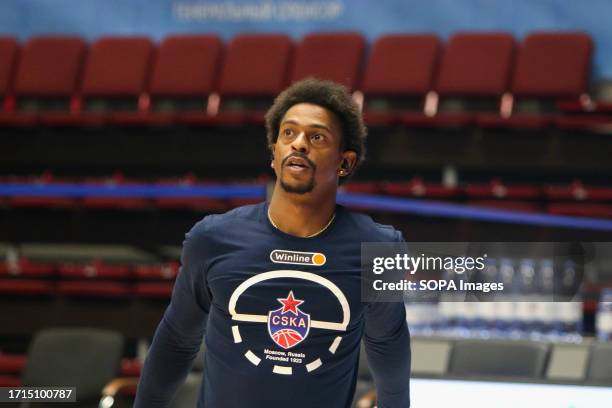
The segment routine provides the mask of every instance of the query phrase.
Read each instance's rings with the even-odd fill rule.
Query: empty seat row
[[[144,298],[169,299],[173,289],[173,281],[165,282],[158,281],[130,283],[112,280],[103,280],[81,279],[58,281],[46,279],[36,279],[4,278],[0,277],[0,295],[5,296],[54,296],[59,295],[82,298]]]
[[[365,65],[366,41],[359,33],[318,33],[306,35],[296,46],[288,36],[267,34],[237,35],[225,47],[216,35],[169,36],[157,47],[146,37],[104,37],[94,42],[90,48],[79,37],[33,37],[21,51],[15,39],[0,38],[0,97],[4,100],[0,126],[44,124],[52,126],[116,124],[156,125],[177,123],[199,125],[262,123],[263,114],[275,95],[291,82],[311,76],[338,81],[354,91],[356,99],[364,106],[366,121],[371,125],[388,125],[396,123],[412,126],[465,126],[471,124],[493,127],[536,127],[552,125],[558,102],[588,101],[587,91],[592,53],[592,39],[585,33],[531,33],[518,46],[512,35],[505,33],[456,33],[444,47],[438,36],[425,34],[397,34],[382,36],[373,43]],[[609,119],[589,115],[590,123],[605,124]],[[560,121],[560,125],[576,126],[575,116],[572,123]]]
[[[245,35],[234,38],[225,51],[219,37],[212,35],[172,36],[165,39],[157,50],[151,41],[144,37],[100,38],[88,49],[80,37],[34,37],[26,44],[19,59],[16,40],[8,38],[0,39],[0,59],[4,67],[0,70],[0,96],[4,98],[4,114],[0,119],[3,125],[35,124],[40,120],[47,125],[71,125],[102,124],[109,118],[103,112],[125,112],[112,118],[120,123],[164,123],[172,118],[168,115],[149,116],[145,119],[127,113],[155,111],[159,112],[188,111],[181,119],[190,124],[239,123],[248,117],[230,114],[211,120],[219,105],[213,95],[223,95],[223,109],[260,112],[265,110],[272,98],[286,86],[290,78],[296,80],[310,75],[329,76],[312,57],[316,54],[321,39],[316,36],[305,38],[294,57],[293,43],[287,35]],[[337,73],[333,79],[350,85],[357,77],[357,68],[364,45],[364,39],[358,33],[334,36],[333,47],[345,50],[347,44],[354,54],[352,60],[344,60],[346,52],[336,57],[342,62],[332,69]]]
[[[4,295],[44,295],[53,296],[58,294],[70,296],[107,297],[127,297],[131,296],[161,298],[168,298],[171,293],[174,280],[178,273],[179,265],[177,261],[162,262],[154,255],[129,246],[115,245],[30,244],[29,244],[23,244],[18,247],[13,245],[0,245],[0,292]],[[158,250],[164,258],[177,259],[181,248],[163,247]]]
[[[552,185],[544,186],[532,184],[507,184],[495,179],[487,183],[469,183],[462,186],[450,187],[437,183],[425,182],[417,176],[412,179],[404,182],[352,182],[343,187],[345,191],[370,194],[383,194],[400,197],[423,198],[439,200],[457,200],[475,206],[506,210],[528,212],[545,212],[556,215],[602,218],[612,218],[612,187],[586,186],[579,181],[566,185]]]
[[[602,202],[612,201],[612,187],[602,186],[589,186],[578,180],[570,184],[541,185],[535,184],[508,184],[497,178],[485,183],[468,183],[453,187],[426,181],[420,177],[416,176],[407,181],[385,182],[351,182],[344,187],[345,191],[358,193],[385,194],[400,196],[435,198],[440,199],[452,198],[489,199],[545,200],[554,201],[574,201],[581,202],[585,201]]]
[[[163,264],[141,265],[114,264],[109,264],[99,259],[86,263],[62,263],[58,264],[33,261],[25,257],[21,257],[15,262],[8,261],[0,264],[0,277],[12,276],[27,277],[58,277],[72,279],[84,278],[91,279],[102,279],[125,280],[135,279],[144,280],[173,280],[176,276],[178,272],[178,263],[174,261]]]
[[[398,197],[423,198],[438,200],[453,200],[475,206],[526,212],[545,212],[557,215],[582,216],[600,218],[612,218],[612,188],[599,186],[587,186],[579,181],[565,185],[507,184],[495,178],[487,183],[468,183],[464,185],[452,187],[437,183],[426,182],[418,177],[414,177],[410,180],[401,182],[352,182],[343,187],[344,191],[360,194],[380,194]]]

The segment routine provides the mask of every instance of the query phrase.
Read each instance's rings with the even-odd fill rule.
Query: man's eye
[[[293,135],[293,133],[292,129],[284,129],[283,134],[283,135],[288,137]]]
[[[318,142],[323,141],[324,137],[322,134],[318,133],[313,135],[312,134],[311,138],[313,141]]]

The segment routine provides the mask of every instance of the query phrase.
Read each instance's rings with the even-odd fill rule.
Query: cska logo
[[[269,312],[268,319],[268,330],[271,337],[277,345],[284,349],[288,349],[300,343],[307,337],[310,326],[310,315],[302,312],[298,306],[305,302],[304,301],[295,299],[292,291],[290,291],[286,298],[280,298],[276,299],[284,306],[280,308]]]

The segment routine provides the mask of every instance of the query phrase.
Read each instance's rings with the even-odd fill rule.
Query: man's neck
[[[306,237],[313,236],[325,229],[334,215],[336,203],[336,196],[335,191],[329,193],[322,196],[311,193],[302,194],[288,193],[281,188],[277,182],[270,202],[268,214],[274,226],[283,232],[298,237]]]

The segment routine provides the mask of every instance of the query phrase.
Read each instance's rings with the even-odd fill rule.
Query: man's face
[[[320,106],[308,103],[301,103],[293,106],[288,110],[281,121],[278,138],[273,147],[273,165],[281,187],[287,192],[301,194],[312,192],[317,187],[328,187],[337,186],[338,180],[338,170],[345,156],[354,156],[354,152],[340,152],[342,134],[341,126],[337,117],[330,111]]]

